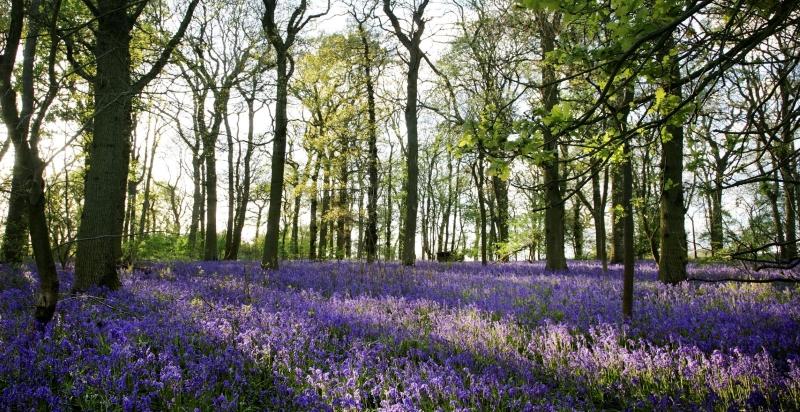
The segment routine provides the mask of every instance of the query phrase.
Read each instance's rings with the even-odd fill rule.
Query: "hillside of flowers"
[[[32,311],[35,274],[2,268],[0,283],[0,410],[203,410],[426,411],[491,410],[504,411],[573,410],[800,410],[800,290],[794,285],[686,282],[673,288],[657,282],[653,264],[637,265],[633,319],[624,323],[621,314],[621,269],[614,267],[606,274],[593,262],[572,262],[569,273],[546,273],[540,264],[516,263],[488,265],[419,263],[414,269],[393,264],[286,262],[279,271],[264,272],[254,262],[158,263],[125,274],[121,291],[94,290],[84,295],[63,295],[55,317],[43,333],[34,327]],[[728,277],[734,268],[708,266],[691,268],[692,276]],[[62,290],[69,290],[71,272],[61,271]]]

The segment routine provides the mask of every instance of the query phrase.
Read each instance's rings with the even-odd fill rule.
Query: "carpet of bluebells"
[[[82,295],[64,295],[54,319],[43,332],[34,327],[32,317],[35,273],[0,268],[0,410],[385,410],[389,411],[488,410],[800,410],[800,289],[791,285],[688,282],[674,287],[658,284],[653,264],[637,265],[634,318],[624,323],[621,314],[621,268],[614,267],[606,274],[593,262],[572,262],[569,273],[547,273],[540,264],[514,263],[498,265],[419,263],[414,269],[392,264],[286,262],[280,271],[264,272],[254,263],[229,262],[155,263],[149,269],[124,273],[121,291],[94,290]],[[725,277],[737,274],[733,267],[692,267],[692,276]],[[67,270],[60,272],[63,290],[69,290],[72,274]]]

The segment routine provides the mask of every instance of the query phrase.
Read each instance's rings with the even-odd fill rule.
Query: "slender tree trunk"
[[[146,221],[148,213],[150,212],[151,202],[150,198],[152,178],[152,173],[155,154],[158,145],[158,141],[154,136],[153,144],[150,153],[146,157],[145,166],[147,169],[145,180],[144,179],[145,185],[143,195],[143,201],[142,208],[138,230],[137,239],[141,240],[145,234]],[[149,157],[149,163],[147,162]]]
[[[310,220],[309,227],[309,253],[308,258],[314,261],[317,257],[317,244],[318,221],[317,217],[318,197],[317,182],[319,175],[320,166],[324,159],[320,156],[315,165],[313,174],[311,178]]]
[[[624,253],[624,225],[623,221],[624,213],[619,213],[624,210],[623,202],[624,182],[623,166],[615,164],[611,166],[612,194],[611,222],[612,226],[612,248],[611,263],[623,263]]]
[[[393,188],[392,173],[393,165],[392,161],[393,155],[393,147],[390,147],[390,152],[388,162],[386,193],[386,201],[387,209],[385,229],[385,260],[390,262],[393,258],[392,238],[391,234],[392,232],[392,223],[394,219],[393,212],[392,194]]]
[[[205,133],[204,140],[204,151],[203,155],[205,162],[205,169],[206,175],[205,182],[206,204],[206,216],[205,233],[204,252],[203,259],[209,261],[214,261],[218,259],[217,242],[216,216],[217,202],[217,182],[215,148],[217,133]]]
[[[481,264],[486,265],[488,260],[487,255],[486,217],[487,212],[486,211],[484,191],[483,158],[480,152],[476,164],[472,164],[472,174],[476,184],[479,207],[478,226],[478,233],[480,240],[480,246]]]
[[[584,241],[583,232],[584,228],[581,218],[581,210],[580,203],[577,199],[574,203],[572,212],[573,212],[572,226],[573,238],[573,244],[575,259],[584,259],[583,250],[583,245]]]
[[[718,175],[714,182],[714,186],[711,195],[711,205],[710,216],[711,220],[710,225],[710,235],[712,256],[718,256],[722,251],[724,244],[722,198],[722,177]]]
[[[30,235],[39,281],[39,287],[34,308],[34,317],[41,331],[52,318],[55,311],[58,298],[59,284],[50,241],[44,193],[45,185],[43,177],[44,164],[38,154],[39,129],[45,113],[55,97],[54,75],[50,75],[50,86],[46,97],[40,101],[39,113],[31,128],[31,120],[34,109],[34,65],[40,32],[40,0],[30,1],[28,12],[28,30],[23,51],[23,61],[21,93],[22,108],[19,112],[17,108],[17,93],[12,84],[12,76],[17,52],[22,35],[25,18],[24,1],[13,0],[11,6],[3,53],[0,57],[0,106],[3,121],[6,125],[9,138],[15,146],[15,164],[14,177],[24,178],[17,194],[22,196],[21,204],[27,223],[25,233]],[[52,45],[48,61],[50,74],[53,70],[56,48]],[[53,34],[51,41],[56,41]]]
[[[226,135],[227,151],[227,160],[228,166],[227,175],[228,179],[227,190],[227,201],[228,205],[227,216],[224,251],[223,258],[231,261],[233,249],[236,204],[235,181],[235,173],[238,168],[238,164],[234,163],[234,145],[232,131],[228,117],[227,104],[224,113],[224,122]]]
[[[348,187],[347,187],[349,178],[346,159],[342,156],[339,174],[339,178],[338,199],[336,209],[337,209],[336,230],[336,256],[337,260],[341,260],[345,258],[346,239],[349,235],[346,230],[349,213],[346,213],[349,201],[347,194]]]
[[[368,177],[367,204],[367,221],[364,246],[368,263],[372,263],[377,257],[378,245],[377,209],[378,199],[378,162],[377,139],[377,128],[375,102],[375,94],[372,73],[372,59],[368,35],[361,22],[359,22],[359,32],[363,49],[363,67],[366,86],[368,121],[368,160],[367,173]]]
[[[320,231],[319,248],[318,258],[323,260],[327,258],[328,232],[328,220],[326,216],[328,214],[330,207],[330,161],[328,160],[323,171],[323,192],[322,207],[320,219],[321,223]]]
[[[508,187],[508,183],[496,175],[492,177],[492,186],[494,190],[495,199],[497,204],[497,233],[499,237],[498,241],[504,244],[509,241],[509,210]],[[502,261],[507,262],[509,258],[508,254],[504,254],[500,257]]]
[[[605,207],[605,203],[601,194],[600,175],[600,169],[598,161],[592,161],[592,191],[593,215],[595,230],[596,256],[601,261],[604,273],[608,268],[608,261],[606,247]],[[605,167],[606,177],[608,176],[608,169]]]
[[[251,95],[245,99],[248,107],[248,128],[246,148],[243,164],[243,175],[241,183],[241,191],[236,213],[236,221],[233,228],[233,234],[231,244],[230,253],[225,259],[236,260],[241,246],[242,234],[246,218],[247,211],[247,207],[250,202],[250,187],[252,183],[252,157],[255,149],[254,140],[254,118],[255,114],[254,105],[254,99]]]
[[[197,151],[193,149],[192,158],[192,178],[193,184],[192,207],[190,225],[187,242],[188,251],[190,257],[196,256],[197,246],[197,239],[201,216],[201,210],[204,199],[202,193],[202,188],[201,159]]]
[[[360,260],[363,258],[364,248],[364,218],[363,220],[364,212],[363,208],[364,206],[364,190],[363,185],[359,185],[358,210],[357,217],[358,215],[358,240],[357,259]],[[364,178],[364,174],[360,174],[359,178],[359,182],[363,182]]]
[[[631,151],[629,139],[626,139],[624,144],[623,151],[626,161],[622,166],[624,187],[623,191],[622,202],[624,209],[624,214],[622,218],[624,230],[624,239],[623,243],[624,249],[623,290],[623,316],[628,319],[632,317],[634,274],[634,224],[633,219],[632,196],[633,177],[632,168],[633,159],[630,156]]]

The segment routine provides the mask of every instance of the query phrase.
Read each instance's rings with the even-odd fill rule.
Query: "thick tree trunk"
[[[271,167],[270,205],[268,210],[267,231],[264,243],[263,255],[261,265],[267,269],[278,269],[278,248],[283,186],[286,157],[286,145],[288,120],[287,115],[287,99],[289,75],[288,70],[288,49],[279,49],[277,51],[277,66],[276,73],[277,77],[276,96],[275,129]]]
[[[684,223],[685,212],[683,196],[683,139],[684,135],[683,126],[670,119],[665,128],[667,134],[661,135],[662,159],[661,165],[662,169],[660,215],[660,241],[659,280],[666,283],[673,284],[683,281],[687,278],[686,268],[687,260],[687,244]],[[682,96],[680,85],[680,69],[676,61],[672,58],[665,90],[669,95]]]
[[[115,268],[121,255],[121,238],[124,215],[125,195],[129,163],[133,90],[131,81],[130,32],[132,28],[128,12],[127,1],[99,1],[98,8],[96,42],[93,52],[96,64],[96,72],[93,87],[95,96],[92,140],[89,146],[85,181],[84,204],[78,234],[78,244],[76,257],[74,290],[85,290],[95,285],[100,285],[115,289],[121,285]]]
[[[543,166],[544,171],[545,197],[546,202],[545,219],[546,265],[547,270],[567,270],[567,265],[564,250],[565,239],[564,226],[565,209],[562,197],[559,161],[559,141],[548,126],[543,129],[544,141],[544,150],[548,153],[548,157]],[[549,64],[542,67],[542,81],[545,86],[541,88],[544,112],[549,114],[559,101],[557,80],[554,68]],[[560,18],[554,15],[553,22],[543,18],[540,23],[541,45],[543,58],[555,50],[555,37]]]
[[[407,169],[405,208],[404,224],[403,253],[402,260],[404,265],[414,265],[416,258],[416,248],[415,244],[416,236],[418,204],[418,141],[417,118],[417,85],[418,75],[422,54],[417,45],[417,50],[410,50],[409,66],[407,80],[407,97],[405,109],[405,119],[407,131],[407,157],[406,161]]]

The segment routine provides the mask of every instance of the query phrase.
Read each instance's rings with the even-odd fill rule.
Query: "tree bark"
[[[479,207],[478,226],[478,232],[480,239],[479,247],[480,247],[481,264],[486,266],[488,261],[487,252],[486,219],[487,213],[485,203],[484,189],[483,160],[482,156],[480,153],[478,159],[472,166],[472,175],[476,184]]]
[[[287,100],[289,73],[288,68],[288,50],[277,50],[277,92],[275,120],[275,131],[272,156],[270,190],[270,204],[268,209],[267,226],[262,262],[262,266],[267,269],[278,269],[278,248],[281,208],[281,200],[283,188],[286,156],[286,144],[288,120],[287,115]]]
[[[116,270],[116,265],[121,255],[121,242],[130,151],[132,100],[163,68],[173,50],[184,34],[198,1],[192,0],[179,28],[163,49],[151,69],[134,83],[131,76],[131,58],[130,54],[131,32],[138,16],[127,15],[131,3],[127,0],[100,0],[92,11],[97,22],[93,52],[97,71],[92,79],[94,96],[93,138],[89,147],[85,180],[84,204],[78,236],[79,241],[76,258],[74,291],[85,290],[96,285],[105,286],[115,289],[121,285]]]
[[[612,246],[611,263],[623,263],[624,257],[624,225],[623,221],[624,213],[619,213],[624,210],[623,198],[624,186],[624,174],[621,165],[615,164],[611,166],[612,194],[611,222],[612,230]]]
[[[369,38],[362,22],[359,22],[358,28],[362,44],[364,61],[363,65],[366,87],[368,122],[368,160],[367,173],[368,177],[367,204],[367,219],[366,232],[364,238],[364,249],[366,253],[367,263],[371,263],[377,258],[378,244],[377,206],[378,200],[378,162],[377,139],[377,129],[375,95],[372,72],[372,59]]]
[[[420,45],[425,27],[423,15],[429,0],[423,0],[415,9],[412,16],[413,26],[410,35],[406,35],[402,30],[398,19],[393,11],[390,0],[383,0],[383,10],[392,23],[394,33],[409,53],[408,59],[407,90],[405,109],[405,120],[407,132],[407,157],[406,161],[407,169],[405,212],[403,227],[403,253],[402,260],[404,265],[414,265],[416,258],[415,247],[418,205],[418,135],[417,112],[417,85],[420,65],[423,55]]]
[[[4,263],[21,263],[26,254],[28,239],[28,203],[25,185],[29,180],[29,172],[26,168],[25,152],[24,143],[12,137],[17,134],[10,129],[16,127],[15,123],[4,120],[11,141],[14,149],[14,163],[12,171],[11,190],[9,197],[7,214],[5,222],[2,250],[2,258]]]
[[[320,232],[319,247],[318,258],[323,260],[327,258],[328,230],[328,220],[326,217],[330,208],[330,161],[327,159],[323,173],[323,191],[322,208],[320,218],[321,223]]]
[[[17,92],[12,85],[12,75],[22,34],[25,17],[24,2],[20,0],[12,0],[3,53],[0,57],[0,109],[3,121],[6,125],[9,137],[15,146],[15,153],[18,157],[15,161],[15,177],[23,177],[22,186],[17,194],[22,195],[22,210],[29,225],[26,230],[30,235],[39,281],[39,287],[34,308],[34,317],[40,330],[51,320],[55,312],[59,289],[59,283],[50,242],[50,237],[45,207],[43,171],[45,166],[38,153],[39,130],[45,114],[53,100],[57,91],[54,68],[57,49],[55,35],[51,34],[51,45],[48,58],[49,88],[44,98],[40,102],[39,112],[31,127],[31,120],[34,114],[34,66],[38,42],[41,31],[40,25],[41,13],[39,0],[31,1],[27,15],[28,30],[23,51],[23,63],[21,83],[21,111],[17,107]],[[55,9],[53,19],[59,13]]]
[[[96,43],[93,52],[96,64],[96,73],[93,88],[95,93],[94,100],[93,136],[88,152],[87,168],[85,176],[84,204],[78,235],[79,240],[76,257],[74,290],[83,291],[95,285],[105,286],[115,290],[121,285],[115,268],[121,255],[121,240],[126,186],[129,164],[132,104],[133,95],[132,90],[130,46],[132,23],[127,13],[129,3],[125,0],[98,1],[98,7]]]
[[[317,183],[319,175],[320,166],[324,159],[320,156],[315,165],[313,174],[311,178],[310,211],[309,236],[309,253],[308,258],[314,261],[317,257],[317,243],[318,221],[317,217],[318,197]]]
[[[543,131],[544,139],[544,150],[548,153],[548,157],[543,166],[544,171],[545,197],[547,206],[545,212],[546,264],[547,270],[567,270],[567,265],[564,250],[565,246],[564,219],[564,202],[562,198],[561,183],[559,168],[559,143],[557,137],[553,135],[552,130],[546,126]],[[555,70],[551,65],[547,64],[542,67],[542,81],[545,85],[542,89],[542,100],[545,113],[550,113],[559,101],[558,86]],[[541,38],[542,58],[555,50],[555,39],[561,17],[557,15],[551,19],[541,18],[539,24]]]
[[[674,284],[683,281],[687,278],[686,268],[687,260],[687,244],[684,223],[685,210],[683,196],[683,145],[684,131],[682,125],[676,123],[674,119],[669,119],[665,128],[666,134],[661,135],[662,159],[661,164],[662,170],[660,216],[660,241],[659,280],[665,283]],[[668,95],[682,96],[680,81],[680,69],[676,58],[670,58],[667,81],[665,90]]]
[[[624,255],[623,282],[623,316],[629,320],[632,316],[634,277],[634,229],[632,199],[633,183],[632,163],[633,159],[630,157],[631,151],[629,139],[626,139],[623,148],[623,153],[626,159],[622,166],[623,182],[622,204],[624,208],[624,214],[622,218],[624,231],[623,241]]]

